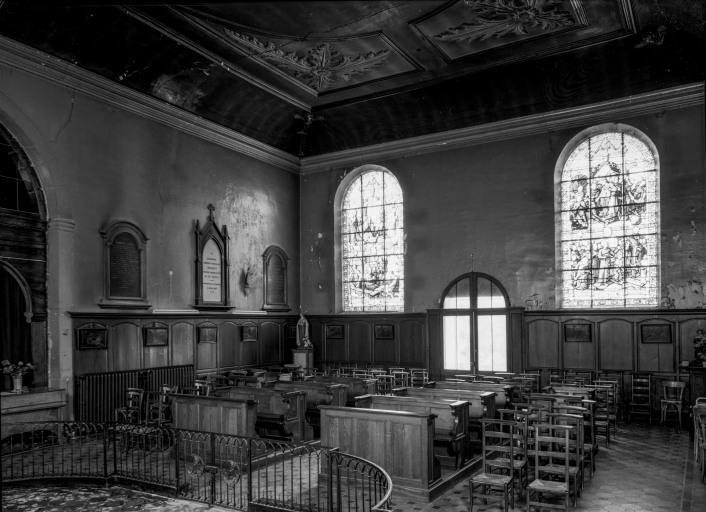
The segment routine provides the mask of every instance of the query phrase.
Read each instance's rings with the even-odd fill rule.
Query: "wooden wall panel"
[[[564,342],[563,349],[563,354],[564,368],[589,369],[593,369],[595,366],[595,343],[593,342]]]
[[[346,343],[345,339],[335,339],[333,340],[327,340],[326,343],[326,354],[325,352],[326,361],[333,361],[342,362],[348,360],[348,356],[346,350]],[[317,358],[317,354],[315,351],[315,358]]]
[[[280,331],[282,327],[277,323],[264,321],[260,326],[259,333],[259,344],[261,351],[260,364],[265,365],[277,364],[282,361],[291,362],[292,358],[292,354],[283,354]]]
[[[425,362],[427,358],[426,353],[426,348],[425,323],[417,320],[402,320],[400,323],[399,336],[399,361],[401,366],[410,367],[426,367]]]
[[[192,323],[178,321],[171,326],[170,346],[171,358],[170,364],[174,365],[180,365],[193,363],[195,355],[194,352],[194,327]]]
[[[678,361],[691,361],[695,359],[694,346],[694,338],[698,329],[702,329],[706,333],[706,318],[695,318],[680,322],[678,331],[680,343],[678,355]]]
[[[259,364],[258,357],[258,343],[250,341],[242,341],[242,338],[239,343],[240,359],[240,364],[244,366],[253,366]]]
[[[527,324],[528,339],[527,360],[527,364],[528,368],[552,367],[558,367],[560,362],[558,351],[559,329],[560,325],[558,321],[545,319],[535,319]]]
[[[622,319],[608,319],[597,323],[598,331],[597,341],[598,343],[599,357],[598,362],[600,368],[604,370],[633,370],[633,358],[634,330],[632,322]]]
[[[349,325],[349,334],[348,338],[349,354],[350,361],[369,362],[372,360],[372,351],[371,347],[372,343],[372,323],[368,321],[351,321]]]
[[[233,367],[239,365],[239,358],[238,345],[240,341],[240,326],[234,322],[228,321],[221,323],[218,343],[219,353],[219,366],[225,368]]]
[[[117,371],[138,368],[142,368],[142,348],[141,337],[139,333],[139,327],[137,323],[129,322],[120,322],[109,329],[108,342],[108,359],[110,370]]]
[[[394,325],[394,339],[390,340],[380,339],[374,339],[373,346],[373,361],[376,363],[390,364],[395,365],[399,360],[399,325]]]
[[[154,367],[169,366],[169,346],[153,346],[151,347],[144,347],[143,355],[144,361],[144,367]]]

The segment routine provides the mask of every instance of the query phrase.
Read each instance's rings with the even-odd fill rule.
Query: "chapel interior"
[[[117,493],[152,484],[184,506],[229,510],[518,510],[697,511],[706,508],[706,118],[704,111],[705,5],[700,0],[129,1],[119,4],[98,0],[0,1],[0,382],[3,510],[21,510],[50,498],[21,490],[60,480],[69,487],[49,491],[59,510],[83,491],[97,499],[106,489],[79,490],[87,480],[123,485]]]

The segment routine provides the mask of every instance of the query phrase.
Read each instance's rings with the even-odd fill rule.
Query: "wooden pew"
[[[473,382],[468,382],[457,380],[445,380],[441,381],[431,381],[423,387],[447,389],[459,389],[479,391],[492,391],[496,393],[495,400],[495,410],[510,407],[513,400],[518,402],[517,395],[519,391],[516,385],[497,383]]]
[[[281,381],[273,384],[273,389],[281,391],[289,391],[298,390],[305,393],[305,416],[307,428],[305,439],[320,438],[320,414],[319,405],[345,406],[347,399],[347,388],[345,384],[326,383],[311,381],[297,381],[291,382]]]
[[[381,466],[392,478],[394,488],[429,498],[431,486],[441,478],[440,465],[434,455],[433,445],[435,428],[434,415],[425,413],[345,407],[321,406],[321,448],[338,448],[342,452],[361,457]]]
[[[256,437],[257,402],[251,400],[233,399],[220,397],[174,394],[171,401],[173,427],[177,429],[195,430],[241,436]]]
[[[437,456],[443,463],[452,458],[451,465],[457,469],[465,463],[466,454],[469,453],[469,435],[468,431],[469,421],[469,405],[467,401],[436,400],[428,400],[427,398],[400,396],[374,395],[369,394],[356,397],[356,407],[363,408],[391,410],[397,410],[435,415],[435,426],[434,445],[445,450],[440,454],[437,450]]]
[[[355,397],[367,394],[376,394],[376,379],[371,378],[367,379],[357,377],[339,376],[316,376],[311,379],[307,379],[307,382],[311,381],[332,384],[342,384],[347,387],[346,394],[346,405],[354,407],[355,405]]]
[[[233,387],[220,391],[221,396],[233,399],[257,401],[257,412],[256,431],[260,437],[298,441],[304,440],[305,430],[306,395],[303,391],[291,390],[277,390],[269,388],[241,387]]]
[[[471,422],[475,422],[480,426],[479,420],[484,417],[491,418],[496,418],[495,398],[496,394],[492,391],[482,391],[458,389],[422,388],[409,388],[397,388],[393,389],[393,394],[399,396],[413,396],[424,397],[430,399],[464,400],[469,402],[469,417]]]

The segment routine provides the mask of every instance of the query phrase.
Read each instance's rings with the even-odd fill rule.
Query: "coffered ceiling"
[[[226,2],[221,1],[131,2],[120,5],[88,0],[37,2],[0,0],[0,35],[45,52],[294,155],[315,155],[604,100],[703,79],[704,7],[700,0],[481,0]]]

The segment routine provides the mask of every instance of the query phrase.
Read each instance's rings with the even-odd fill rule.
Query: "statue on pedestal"
[[[296,340],[298,348],[313,348],[309,337],[309,323],[300,311],[300,317],[297,323],[297,338]]]

